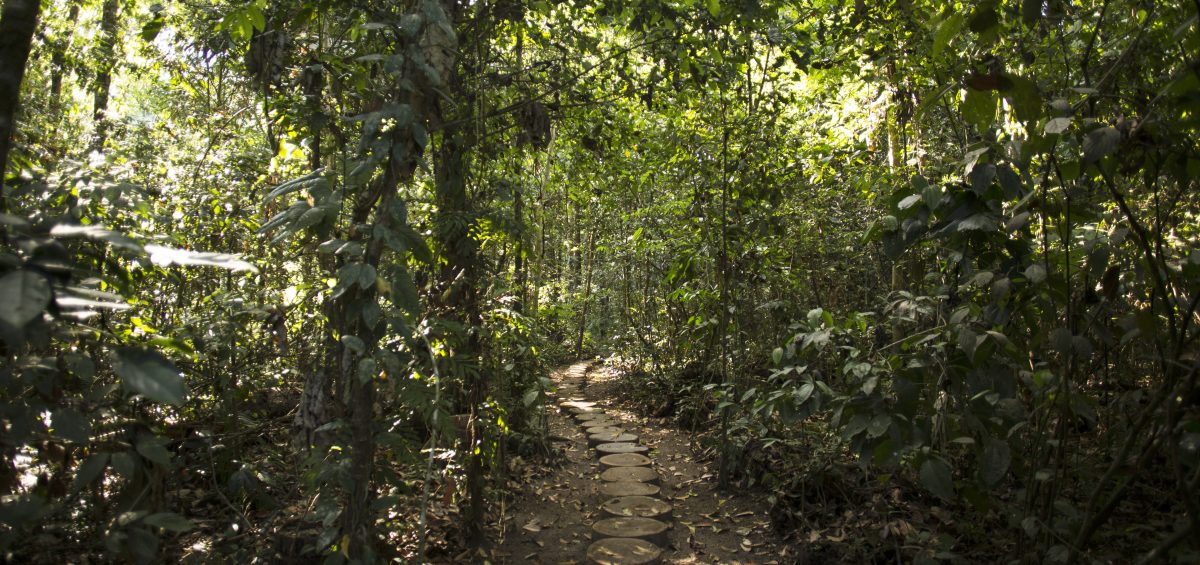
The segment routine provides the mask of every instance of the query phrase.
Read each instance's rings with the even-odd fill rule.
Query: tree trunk
[[[438,210],[435,221],[444,224],[433,231],[442,237],[441,246],[445,261],[440,276],[446,289],[443,293],[443,304],[449,317],[459,322],[467,329],[455,353],[459,364],[468,367],[463,375],[468,413],[467,483],[468,505],[463,526],[466,541],[474,546],[481,540],[484,513],[483,476],[484,439],[479,410],[486,396],[487,380],[475,367],[480,367],[482,317],[478,298],[479,244],[470,233],[471,222],[462,221],[474,215],[466,191],[467,153],[472,142],[459,125],[446,128],[438,157],[435,201]],[[469,112],[473,105],[465,102],[459,106]],[[469,123],[471,119],[460,119],[457,123]]]
[[[527,293],[527,272],[526,250],[524,224],[524,210],[523,195],[521,190],[518,186],[514,191],[514,199],[513,210],[516,233],[516,242],[514,250],[514,285],[518,300],[515,306],[515,310],[520,313],[524,312]]]
[[[8,155],[11,150],[15,128],[15,118],[20,96],[20,89],[41,4],[38,0],[6,0],[0,13],[0,213],[7,211],[7,204],[4,198],[4,181],[7,174]]]
[[[589,236],[586,273],[584,283],[583,298],[576,342],[575,347],[576,357],[582,356],[583,350],[584,337],[587,324],[590,302],[591,298],[590,293],[595,256],[594,243],[595,235],[594,230],[589,230]]]
[[[50,117],[52,130],[51,135],[52,144],[58,150],[57,134],[62,118],[61,114],[62,110],[62,85],[66,71],[66,53],[70,45],[73,33],[72,28],[62,31],[62,36],[55,40],[52,57],[50,104]],[[67,22],[75,22],[78,18],[80,4],[79,0],[71,0],[68,10]]]
[[[109,125],[108,112],[112,75],[116,65],[116,56],[115,49],[117,44],[119,0],[105,0],[103,7],[99,43],[96,54],[97,68],[93,94],[94,98],[93,116],[95,132],[92,145],[93,149],[102,149],[107,138]]]

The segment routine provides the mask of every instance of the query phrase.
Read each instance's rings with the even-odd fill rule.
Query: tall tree
[[[7,210],[4,190],[8,159],[12,146],[20,97],[21,87],[42,2],[35,0],[5,0],[0,17],[0,213]]]

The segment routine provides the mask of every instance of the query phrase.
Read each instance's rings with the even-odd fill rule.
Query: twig
[[[425,560],[428,532],[428,510],[432,477],[438,438],[438,414],[441,398],[441,379],[436,360],[436,355],[426,334],[421,336],[430,354],[430,359],[434,374],[435,395],[433,413],[431,418],[432,426],[429,454],[423,485],[422,501],[419,520],[419,542],[418,551],[419,559]]]

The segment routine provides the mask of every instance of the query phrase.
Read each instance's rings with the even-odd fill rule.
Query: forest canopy
[[[555,448],[546,422],[555,366],[596,357],[629,384],[625,402],[692,435],[722,488],[762,492],[778,538],[826,561],[1189,562],[1200,558],[1200,186],[1200,3],[1132,0],[665,0],[293,1],[2,0],[0,41],[0,551],[12,562],[447,561],[487,545],[515,468],[553,465]],[[817,525],[849,532],[850,541],[808,535]]]

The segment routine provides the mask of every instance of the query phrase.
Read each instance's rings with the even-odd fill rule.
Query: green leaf
[[[964,119],[975,126],[981,133],[989,128],[995,116],[997,102],[992,92],[967,88],[965,97],[961,107]]]
[[[379,373],[377,361],[372,357],[365,357],[357,364],[357,376],[360,383],[368,383]]]
[[[48,280],[41,274],[26,270],[17,270],[0,278],[0,321],[16,328],[22,328],[33,319],[41,315],[49,303],[51,296],[51,290]]]
[[[341,343],[346,347],[355,353],[360,355],[365,351],[366,347],[365,342],[359,337],[351,335],[346,335],[341,337]]]
[[[137,452],[148,460],[163,466],[170,466],[171,454],[164,446],[162,438],[152,435],[143,435],[137,441],[135,448]]]
[[[1038,284],[1047,279],[1047,273],[1045,267],[1039,263],[1037,264],[1033,264],[1025,269],[1024,273],[1028,280],[1033,284]]]
[[[64,438],[76,443],[86,443],[91,438],[91,422],[78,411],[72,408],[61,408],[52,412],[51,422],[54,433],[60,437]]]
[[[1017,120],[1025,122],[1031,122],[1040,118],[1042,113],[1042,99],[1036,83],[1030,79],[1014,75],[1006,75],[1012,86],[1004,91],[1004,95],[1012,108]]]
[[[998,25],[999,21],[995,3],[985,1],[976,7],[968,24],[971,30],[982,36],[993,30]]]
[[[951,470],[948,465],[939,459],[929,457],[921,466],[919,472],[919,479],[922,485],[933,494],[947,502],[953,501],[955,497],[954,487]]]
[[[1083,141],[1083,161],[1086,163],[1092,163],[1114,152],[1119,144],[1121,136],[1118,130],[1111,126],[1107,126],[1092,131],[1087,134]]]
[[[933,44],[931,52],[934,57],[938,56],[949,44],[952,39],[960,33],[964,20],[962,14],[955,13],[943,20],[934,33],[933,38]]]
[[[72,492],[78,492],[95,482],[101,475],[107,466],[110,456],[106,453],[94,453],[86,458],[78,467],[72,487]]]
[[[138,348],[124,348],[116,352],[114,370],[121,379],[123,387],[132,392],[158,402],[177,405],[182,404],[186,397],[187,391],[181,374],[173,364],[157,352]]]
[[[523,396],[522,400],[525,407],[530,407],[534,405],[538,398],[540,392],[536,387],[527,391]]]
[[[906,210],[910,208],[922,200],[923,196],[922,194],[914,194],[906,197],[900,201],[897,205],[897,210]]]
[[[784,353],[783,349],[777,346],[772,352],[771,356],[774,364],[778,365],[781,361]]]
[[[867,438],[875,438],[880,436],[887,432],[891,424],[891,417],[887,414],[877,414],[871,421],[867,429]]]
[[[1072,118],[1068,117],[1059,117],[1048,120],[1043,131],[1047,134],[1059,134],[1069,128],[1072,122]]]
[[[185,532],[194,529],[195,525],[189,520],[179,514],[167,512],[150,514],[142,520],[144,524],[174,532]]]
[[[970,231],[992,231],[996,229],[997,223],[988,214],[982,213],[977,213],[960,221],[957,226],[957,231],[961,232]]]
[[[392,301],[395,306],[404,310],[413,316],[418,315],[420,309],[418,291],[412,279],[411,273],[408,270],[401,267],[397,267],[392,270],[392,293],[391,297]]]
[[[367,264],[362,264],[358,273],[357,280],[357,285],[364,289],[369,289],[374,287],[377,274],[374,266]]]
[[[261,31],[265,30],[266,25],[265,16],[261,8],[253,4],[246,6],[246,15],[247,19],[252,25],[254,30]]]
[[[997,484],[1005,475],[1011,463],[1010,447],[1006,442],[989,437],[985,440],[983,450],[980,456],[979,476],[984,485],[991,486]]]
[[[293,226],[295,230],[300,230],[309,228],[318,224],[325,218],[326,212],[324,208],[320,207],[313,207],[305,212],[298,218]]]
[[[143,40],[148,43],[154,41],[164,26],[164,20],[160,14],[156,14],[154,18],[148,22],[142,27],[140,35]]]
[[[796,404],[803,404],[811,398],[815,390],[815,385],[811,382],[805,382],[798,388],[794,394],[794,399]]]
[[[721,13],[721,7],[720,0],[706,0],[706,7],[708,11],[713,18],[719,18]]]

